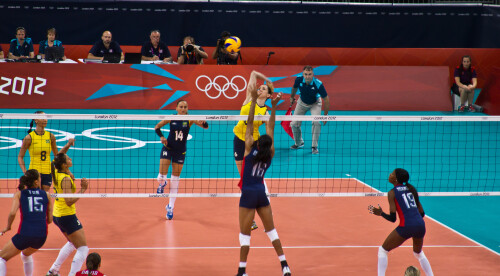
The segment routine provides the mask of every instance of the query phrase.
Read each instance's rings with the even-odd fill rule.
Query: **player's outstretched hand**
[[[81,189],[84,191],[88,189],[89,182],[86,178],[82,178],[81,181]]]
[[[160,139],[162,144],[166,147],[168,143],[167,139],[166,138],[162,136]]]
[[[282,96],[282,92],[280,92],[276,97],[271,100],[272,107],[275,107],[279,102]]]
[[[8,227],[4,228],[4,229],[0,231],[0,236],[1,236],[8,231],[12,229],[11,228]]]
[[[382,213],[382,209],[379,204],[378,206],[379,208],[374,207],[373,205],[369,205],[368,208],[369,212],[372,214],[379,216],[381,216]]]

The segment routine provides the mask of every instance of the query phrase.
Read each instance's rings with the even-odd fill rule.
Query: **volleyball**
[[[233,53],[239,52],[240,50],[241,45],[241,41],[238,37],[234,36],[231,36],[225,40],[224,46],[227,51]]]

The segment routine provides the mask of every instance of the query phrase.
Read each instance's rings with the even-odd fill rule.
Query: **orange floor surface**
[[[77,215],[84,227],[90,252],[97,252],[103,257],[101,271],[109,276],[140,275],[214,275],[236,275],[239,259],[238,198],[179,198],[176,202],[173,221],[165,220],[165,198],[141,198],[121,199],[82,198],[77,203]],[[276,228],[283,244],[285,253],[293,275],[321,276],[332,275],[377,275],[377,248],[397,225],[368,213],[367,206],[379,204],[387,210],[387,199],[383,197],[342,197],[338,198],[271,198]],[[425,239],[424,250],[436,275],[497,275],[500,270],[500,256],[426,217],[427,233]],[[251,276],[281,275],[280,264],[260,221],[256,219],[259,228],[252,232],[251,248],[248,260],[247,273]],[[44,275],[52,264],[65,240],[57,227],[51,223],[47,241],[41,250],[34,254],[35,275]],[[412,265],[421,268],[411,251],[411,242],[407,241],[403,246],[389,253],[389,263],[386,275],[402,276],[407,266]],[[20,257],[16,256],[7,262],[7,275],[12,276],[24,275]],[[5,226],[12,199],[1,198],[0,203],[0,228]],[[19,212],[11,230],[0,238],[1,247],[17,232],[19,220]],[[60,275],[68,275],[73,255],[62,266]]]

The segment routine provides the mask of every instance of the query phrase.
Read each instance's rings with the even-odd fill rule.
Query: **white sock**
[[[378,256],[378,276],[385,276],[386,268],[387,270],[388,261],[388,257],[387,255],[388,251],[387,251],[381,246],[379,247]]]
[[[71,265],[71,269],[69,275],[69,276],[73,276],[80,270],[82,266],[85,261],[89,251],[89,248],[86,246],[82,246],[78,248],[76,253],[73,259],[73,261]]]
[[[23,263],[25,276],[32,276],[33,274],[33,259],[31,255],[29,256],[25,256],[21,251],[21,259]]]
[[[6,261],[2,258],[0,258],[0,276],[5,276],[6,274]]]
[[[173,210],[175,203],[176,199],[177,198],[171,195],[173,194],[177,194],[178,190],[179,182],[180,182],[180,178],[181,177],[172,175],[170,179],[170,194],[169,205]]]
[[[278,255],[280,262],[285,261],[286,261],[285,255],[284,254],[279,256]]]
[[[433,272],[430,264],[428,260],[423,251],[419,252],[421,253],[415,253],[414,251],[414,256],[418,259],[422,268],[426,275],[427,276],[433,276]]]
[[[157,177],[158,184],[162,186],[166,186],[167,184],[167,175],[163,175],[159,173]]]
[[[247,262],[239,262],[239,267],[246,268],[247,264]]]
[[[58,273],[60,269],[61,266],[64,262],[74,250],[77,250],[71,242],[67,242],[61,249],[58,256],[56,260],[53,264],[49,271],[54,273]]]

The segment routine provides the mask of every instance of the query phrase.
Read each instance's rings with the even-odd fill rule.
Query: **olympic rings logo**
[[[110,131],[117,132],[120,130],[129,130],[126,132],[130,133],[133,131],[149,131],[154,138],[154,128],[140,127],[134,127],[125,126],[121,127],[109,127],[95,128],[82,131],[81,134],[74,134],[66,131],[46,128],[46,130],[54,134],[57,142],[67,141],[71,138],[75,138],[77,136],[89,138],[89,139],[101,141],[97,147],[90,147],[89,141],[78,141],[77,139],[76,145],[81,144],[89,146],[85,147],[72,146],[71,150],[92,151],[105,151],[128,150],[141,148],[149,144],[162,144],[158,138],[152,141],[144,141],[135,138],[104,134],[101,133],[108,130]],[[19,148],[22,146],[22,140],[24,137],[20,139],[3,136],[0,136],[0,150]],[[0,129],[19,129],[18,131],[12,130],[12,131],[21,136],[26,134],[25,130],[29,129],[28,127],[12,126],[0,126]],[[114,142],[124,146],[116,147],[109,147],[105,146],[110,142]],[[191,140],[193,135],[189,134],[187,140]],[[169,132],[169,129],[162,129],[163,132]],[[2,146],[3,143],[7,143],[10,145]],[[62,146],[58,146],[58,148],[62,148]]]
[[[230,81],[227,77],[222,75],[216,76],[212,82],[211,78],[205,75],[200,75],[196,80],[196,86],[198,89],[206,94],[206,96],[212,99],[218,99],[222,94],[229,99],[233,99],[237,97],[239,93],[245,90],[247,86],[247,83],[245,78],[239,75],[233,76]],[[244,86],[240,89],[238,85],[234,83],[234,79],[239,79],[243,80]],[[208,81],[207,85],[206,83],[204,87],[205,88],[201,88],[199,84],[200,79],[205,79],[205,77]],[[213,87],[219,93],[214,96],[209,94],[209,92]],[[237,93],[234,95],[229,95],[225,93],[231,88]],[[216,81],[219,79],[223,79],[226,83],[222,86]]]

